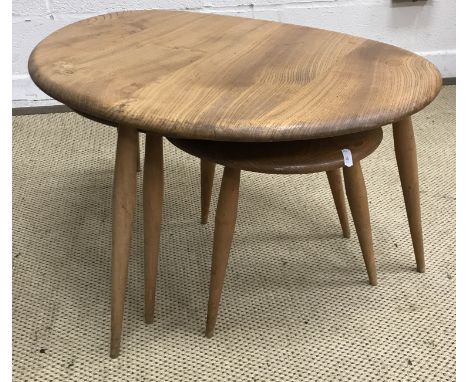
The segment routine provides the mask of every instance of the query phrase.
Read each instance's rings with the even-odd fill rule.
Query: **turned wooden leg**
[[[206,224],[208,220],[211,198],[213,182],[216,164],[204,159],[200,159],[201,179],[201,224]]]
[[[162,137],[153,133],[146,133],[146,152],[144,164],[143,200],[144,212],[144,258],[145,280],[145,323],[152,323],[154,319],[155,292],[160,242],[160,232],[163,198],[163,144]]]
[[[343,171],[346,191],[351,211],[365,263],[369,279],[370,285],[377,285],[377,279],[372,237],[370,219],[368,205],[367,193],[361,168],[359,160],[351,167],[343,167]]]
[[[240,170],[227,167],[225,167],[216,211],[211,273],[210,289],[209,298],[207,319],[205,336],[209,338],[213,336],[223,285],[230,250],[236,221],[240,178]]]
[[[333,197],[335,205],[337,211],[343,234],[344,238],[350,238],[350,233],[349,224],[347,215],[345,198],[343,185],[341,175],[339,169],[327,171],[327,176]]]
[[[140,151],[139,138],[137,141],[137,172],[141,172],[141,162]],[[138,134],[137,137],[138,139]]]
[[[411,117],[407,117],[393,125],[394,144],[396,157],[406,208],[410,230],[417,266],[417,271],[421,273],[425,271],[425,264],[421,218],[419,187],[417,158],[415,141]]]
[[[112,222],[112,297],[111,320],[111,349],[110,354],[113,359],[119,355],[126,285],[127,286],[128,267],[132,230],[133,216],[136,203],[136,166],[137,144],[138,134],[136,130],[123,128],[119,128],[117,146],[114,178],[112,208],[113,217]]]

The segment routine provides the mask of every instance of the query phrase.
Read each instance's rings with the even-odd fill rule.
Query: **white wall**
[[[455,0],[428,0],[415,2],[409,1],[393,0],[13,0],[13,107],[52,104],[57,103],[43,93],[32,83],[27,71],[27,62],[30,52],[37,43],[53,31],[72,22],[95,15],[119,10],[142,9],[182,9],[257,18],[317,27],[344,32],[390,43],[423,55],[436,64],[444,77],[455,77]]]

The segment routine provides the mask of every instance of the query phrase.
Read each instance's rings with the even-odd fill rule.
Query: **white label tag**
[[[344,165],[347,167],[352,167],[353,165],[352,153],[351,152],[349,149],[342,149],[342,152],[344,160]]]

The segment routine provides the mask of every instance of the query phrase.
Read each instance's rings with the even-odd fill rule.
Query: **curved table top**
[[[441,88],[441,76],[433,64],[418,55],[387,44],[326,30],[245,18],[179,11],[148,10],[113,13],[82,20],[56,31],[39,43],[30,56],[29,71],[34,82],[45,92],[78,112],[113,125],[127,126],[176,138],[230,141],[276,141],[299,140],[340,135],[374,128],[397,121],[422,109],[435,98]]]

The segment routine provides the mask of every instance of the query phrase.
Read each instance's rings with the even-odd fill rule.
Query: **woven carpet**
[[[285,175],[242,174],[238,220],[215,335],[211,340],[203,336],[208,294],[214,215],[222,168],[217,168],[209,225],[199,225],[199,161],[165,142],[165,195],[155,323],[147,326],[143,320],[142,174],[138,174],[138,194],[120,358],[109,359],[110,319],[111,200],[116,130],[70,113],[14,117],[13,124],[13,371],[14,381],[410,381],[455,381],[455,86],[444,87],[436,101],[414,117],[420,172],[420,184],[427,267],[426,274],[417,274],[393,149],[391,126],[385,126],[383,144],[362,163],[368,191],[379,282],[378,287],[370,287],[354,228],[350,239],[343,239],[325,174]]]

